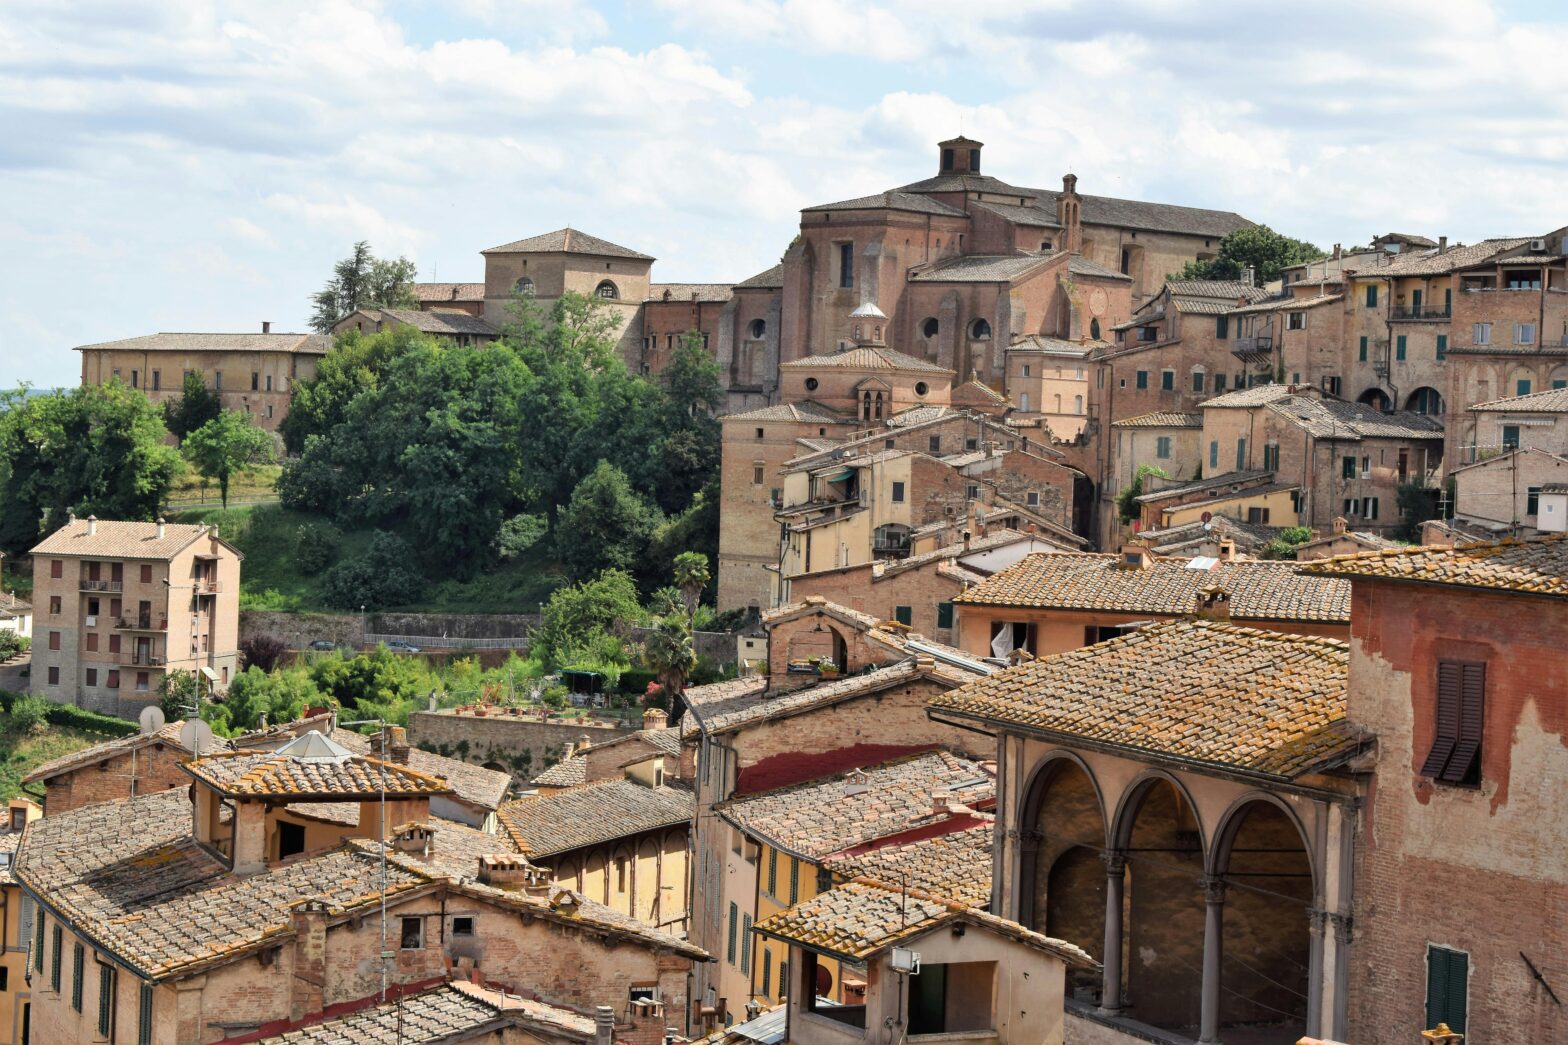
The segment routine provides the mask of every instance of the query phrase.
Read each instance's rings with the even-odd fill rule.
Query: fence
[[[366,632],[363,637],[365,646],[396,641],[410,643],[420,648],[443,649],[465,649],[486,650],[507,649],[526,651],[530,645],[527,636],[495,638],[467,638],[447,635],[433,636]]]

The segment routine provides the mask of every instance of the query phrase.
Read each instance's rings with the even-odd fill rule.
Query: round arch
[[[1020,867],[1015,902],[1020,922],[1053,937],[1071,941],[1098,960],[1104,951],[1107,875],[1103,858],[1107,836],[1104,799],[1098,780],[1083,759],[1071,751],[1051,751],[1034,766],[1022,803]],[[1095,975],[1075,978],[1074,988],[1097,988],[1100,976]]]
[[[1061,763],[1070,763],[1083,773],[1092,787],[1102,824],[1108,825],[1107,808],[1104,793],[1094,773],[1082,757],[1075,752],[1064,749],[1055,749],[1046,753],[1032,770],[1025,788],[1025,798],[1022,809],[1022,824],[1034,823],[1039,813],[1039,807],[1053,775],[1061,770]],[[1108,826],[1105,835],[1105,843],[1109,843],[1110,835]]]
[[[1206,867],[1210,848],[1208,832],[1204,828],[1201,814],[1188,788],[1177,777],[1162,769],[1151,768],[1146,770],[1128,784],[1117,804],[1109,836],[1112,849],[1125,849],[1128,845],[1139,807],[1150,789],[1160,782],[1170,784],[1197,821],[1200,849]]]
[[[618,300],[620,296],[618,288],[614,282],[608,279],[604,279],[598,284],[595,291],[597,297],[608,300]]]
[[[1390,399],[1387,393],[1379,387],[1372,387],[1362,392],[1356,401],[1364,405],[1372,406],[1381,411],[1386,411],[1390,409]]]
[[[1275,807],[1296,829],[1313,875],[1314,897],[1320,894],[1321,874],[1312,847],[1310,837],[1298,814],[1285,802],[1277,796],[1260,790],[1253,790],[1235,799],[1220,817],[1206,861],[1208,874],[1222,876],[1229,868],[1232,848],[1250,807],[1259,802]]]
[[[1429,386],[1423,386],[1412,391],[1406,400],[1405,409],[1424,415],[1442,416],[1443,411],[1443,397],[1438,390]]]

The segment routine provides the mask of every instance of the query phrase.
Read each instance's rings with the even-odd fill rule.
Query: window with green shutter
[[[954,613],[954,604],[951,602],[939,602],[937,608],[937,624],[938,628],[949,629],[953,627]]]
[[[1398,335],[1396,339],[1396,359],[1403,362],[1406,358],[1407,350],[1407,335]]]
[[[1354,456],[1346,456],[1342,458],[1342,478],[1348,480],[1356,478],[1356,460]]]
[[[41,907],[37,913],[37,920],[35,929],[34,952],[34,970],[41,974],[44,968],[45,930],[45,917]]]
[[[1366,289],[1365,299],[1367,307],[1372,308],[1378,306],[1378,286],[1375,284],[1369,284]]]
[[[761,995],[765,998],[771,998],[772,992],[772,950],[765,950],[762,964]]]
[[[738,906],[732,902],[729,906],[729,928],[727,946],[727,961],[732,965],[736,964],[737,955],[738,913]]]
[[[771,896],[777,897],[777,887],[778,853],[776,849],[770,847],[767,878],[767,893]]]
[[[1236,452],[1236,471],[1246,470],[1246,451],[1247,441],[1245,437],[1240,437],[1237,439]]]
[[[74,945],[73,952],[72,979],[72,995],[71,1006],[78,1013],[82,1012],[83,998],[84,956],[84,946],[79,942]]]
[[[1143,370],[1136,371],[1136,387],[1139,389],[1148,389],[1148,372]]]
[[[114,969],[106,964],[99,964],[98,1034],[106,1038],[111,1036],[113,1028]]]
[[[153,987],[149,984],[142,984],[139,994],[138,1033],[138,1045],[152,1045],[153,1035]]]
[[[1436,1027],[1438,1023],[1446,1023],[1452,1031],[1462,1034],[1466,1032],[1468,981],[1468,955],[1464,952],[1437,946],[1429,946],[1427,954],[1427,1029]]]
[[[1216,317],[1216,338],[1225,340],[1228,336],[1228,316],[1224,315],[1220,315]]]
[[[1359,349],[1358,360],[1365,363],[1368,359],[1369,340],[1368,336],[1361,336],[1359,340]]]
[[[799,860],[792,858],[790,868],[790,886],[789,901],[792,906],[798,902],[799,892]]]
[[[1516,382],[1516,395],[1522,396],[1530,394],[1532,384],[1530,379],[1518,379]]]
[[[1219,450],[1219,445],[1218,441],[1211,441],[1209,451],[1209,466],[1211,470],[1218,468]]]
[[[50,982],[52,990],[58,993],[61,989],[62,975],[62,960],[63,934],[62,927],[56,923],[52,931],[52,948]]]
[[[912,607],[905,605],[895,606],[895,620],[899,623],[906,626],[912,626]]]
[[[1539,514],[1539,499],[1542,487],[1536,486],[1527,487],[1527,510],[1526,514],[1533,516]]]
[[[742,932],[742,938],[740,944],[740,971],[744,974],[750,974],[752,933],[752,919],[750,915],[743,915]]]
[[[1448,335],[1441,334],[1436,336],[1436,360],[1441,361],[1446,360],[1446,355],[1448,344]]]

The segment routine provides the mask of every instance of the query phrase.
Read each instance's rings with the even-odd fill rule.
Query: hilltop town
[[[81,387],[0,406],[0,704],[17,777],[0,838],[0,1045],[28,1042],[878,1045],[1413,1045],[1566,1040],[1568,780],[1568,229],[1504,229],[1484,240],[1350,230],[1321,250],[1238,213],[1094,195],[1068,172],[1046,189],[982,162],[983,143],[961,136],[938,143],[920,180],[806,208],[777,266],[727,283],[655,282],[656,250],[565,227],[480,249],[473,282],[400,282],[333,312],[312,332],[143,332],[80,347]],[[222,493],[175,497],[188,468]]]

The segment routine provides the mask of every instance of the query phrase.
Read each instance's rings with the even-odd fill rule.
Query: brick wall
[[[45,807],[47,815],[58,815],[73,809],[98,802],[122,799],[190,785],[191,778],[178,768],[180,762],[190,756],[183,749],[159,742],[51,778],[47,781]]]
[[[522,784],[560,759],[569,745],[576,744],[586,735],[592,743],[622,736],[639,727],[639,723],[587,724],[580,722],[542,721],[537,717],[496,713],[492,712],[483,716],[470,712],[416,712],[411,715],[408,729],[410,745],[475,764],[497,766],[512,773],[515,782]]]

